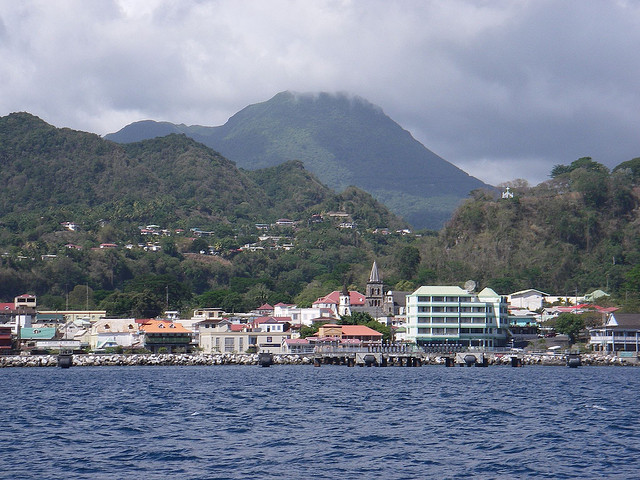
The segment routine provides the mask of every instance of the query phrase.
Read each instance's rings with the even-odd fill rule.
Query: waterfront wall
[[[129,355],[115,354],[85,354],[73,356],[73,366],[158,366],[259,365],[259,354],[245,354],[225,353],[223,354],[134,354]],[[35,355],[33,356],[0,356],[0,368],[7,367],[56,367],[58,362],[56,355]],[[622,358],[614,355],[592,354],[583,354],[581,358],[583,366],[638,365],[637,358]],[[566,365],[566,360],[562,355],[519,354],[523,365]],[[273,364],[300,365],[313,365],[314,354],[293,354],[281,355],[273,354]],[[485,354],[489,365],[510,365],[512,354],[492,354]],[[423,365],[444,365],[446,356],[441,354],[420,354]]]

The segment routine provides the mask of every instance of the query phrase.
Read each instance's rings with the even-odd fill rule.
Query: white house
[[[515,292],[507,296],[509,307],[534,311],[542,308],[545,298],[550,295],[546,293],[535,289],[528,289],[516,292]]]

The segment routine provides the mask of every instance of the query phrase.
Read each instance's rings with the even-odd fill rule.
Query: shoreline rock
[[[73,356],[73,367],[120,366],[203,366],[226,365],[259,365],[258,354],[221,353],[217,354],[79,354]],[[57,355],[44,355],[22,356],[0,356],[0,368],[21,367],[54,367],[58,365]],[[581,354],[582,366],[635,366],[639,364],[635,358],[622,358],[615,355],[592,354]],[[539,365],[550,366],[562,366],[567,364],[563,355],[531,354],[521,353],[516,356],[521,357],[523,366]],[[273,354],[273,365],[313,365],[314,354]],[[501,366],[510,365],[511,357],[517,354],[501,354],[487,353],[488,365],[494,365]],[[423,366],[432,365],[444,365],[446,355],[440,354],[423,354],[422,359]]]

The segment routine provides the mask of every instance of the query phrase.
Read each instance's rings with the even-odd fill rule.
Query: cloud
[[[610,167],[639,155],[640,95],[635,85],[640,73],[640,9],[636,2],[560,2],[549,0],[450,0],[446,1],[394,0],[146,0],[56,1],[26,0],[0,3],[0,53],[2,57],[0,114],[27,110],[53,124],[106,134],[134,121],[149,118],[189,124],[219,125],[248,104],[265,101],[283,89],[301,92],[346,91],[375,103],[431,150],[481,179],[495,183],[520,177],[535,182],[544,180],[553,165],[588,155]]]

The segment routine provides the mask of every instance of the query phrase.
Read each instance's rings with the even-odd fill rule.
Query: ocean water
[[[275,366],[268,368],[253,366],[167,367],[10,368],[1,370],[0,409],[3,426],[0,441],[0,478],[5,479],[378,479],[393,479],[640,478],[640,417],[639,413],[640,369],[628,367],[529,367],[449,368],[432,366],[412,368],[349,368],[341,366]]]

